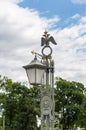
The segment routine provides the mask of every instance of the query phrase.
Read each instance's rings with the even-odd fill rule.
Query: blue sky
[[[74,19],[72,19],[72,16],[76,15],[74,14],[79,14],[81,16],[85,16],[86,14],[86,3],[84,2],[80,3],[80,1],[79,2],[75,2],[71,0],[25,0],[18,5],[25,8],[26,8],[26,7],[31,9],[36,10],[40,12],[40,16],[42,17],[51,18],[55,16],[59,17],[61,19],[56,23],[55,28],[57,27],[60,28],[64,28],[66,26],[71,26],[69,25],[73,24],[77,22],[77,19],[78,17]],[[85,0],[80,0],[82,1],[83,1]]]
[[[80,82],[86,85],[86,0],[0,0],[0,74],[7,77],[11,78],[15,81],[23,82],[27,81],[27,77],[25,71],[22,67],[23,65],[27,64],[33,59],[33,55],[31,53],[32,50],[36,50],[34,51],[41,53],[41,38],[43,34],[43,33],[46,29],[55,39],[58,44],[55,46],[52,45],[53,53],[53,57],[55,61],[55,76],[61,77],[67,80]]]
[[[27,7],[31,9],[38,10],[40,13],[40,15],[45,17],[50,18],[54,16],[56,16],[60,17],[62,21],[64,21],[70,18],[74,15],[76,14],[85,15],[86,13],[86,4],[84,1],[83,3],[77,2],[75,3],[70,0],[24,0],[24,1],[19,4],[19,5],[23,7]],[[60,26],[61,26],[61,25],[59,22]],[[84,0],[80,0],[82,1]]]

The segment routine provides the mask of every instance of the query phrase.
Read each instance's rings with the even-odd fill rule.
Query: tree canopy
[[[38,87],[37,86],[33,86],[29,88],[25,85],[18,82],[13,82],[12,80],[5,77],[0,76],[0,106],[2,115],[0,119],[0,126],[2,126],[2,117],[5,116],[5,124],[6,130],[37,130],[39,129],[37,123],[37,117],[40,117],[40,92]],[[69,129],[74,127],[74,126],[78,127],[76,126],[86,127],[86,90],[85,86],[81,83],[72,81],[71,82],[63,79],[61,78],[57,78],[56,76],[55,89],[55,112],[57,112],[57,120],[55,124],[57,123],[58,124],[59,122],[59,127],[62,127],[62,129]]]
[[[31,129],[32,130],[36,130],[37,128],[37,116],[36,118],[37,114],[39,117],[39,112],[40,108],[39,110],[38,89],[36,87],[30,88],[28,89],[25,85],[21,85],[21,83],[16,82],[12,82],[12,80],[4,77],[5,78],[0,77],[0,87],[1,91],[0,96],[0,102],[1,106],[4,111],[3,110],[3,115],[5,115],[5,121],[6,119],[5,123],[6,127],[7,130],[11,130],[15,129],[19,130],[24,129],[22,130],[27,130]]]
[[[85,115],[86,113],[84,112],[86,108],[85,104],[86,102],[85,98],[86,100],[85,95],[86,93],[85,92],[86,90],[83,84],[81,83],[72,81],[72,82],[65,80],[61,78],[56,78],[56,84],[55,82],[56,86],[55,93],[56,111],[61,114],[60,123],[61,124],[63,125],[63,129],[68,129],[72,127],[76,124],[76,126],[81,125],[82,127],[82,123],[80,121],[82,113],[82,110]],[[84,117],[85,121],[86,123],[86,120]],[[84,104],[84,108],[83,106]]]

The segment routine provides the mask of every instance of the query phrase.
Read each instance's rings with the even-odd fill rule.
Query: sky
[[[47,30],[50,35],[54,37],[54,38],[57,43],[57,45],[51,45],[53,50],[53,57],[55,64],[55,76],[71,81],[81,82],[82,83],[86,86],[86,0],[0,0],[0,73],[2,76],[6,76],[14,81],[22,82],[28,82],[28,80],[25,71],[22,67],[23,66],[30,63],[31,61],[34,57],[31,53],[32,49],[41,54],[42,47],[41,46],[41,38],[45,30]]]

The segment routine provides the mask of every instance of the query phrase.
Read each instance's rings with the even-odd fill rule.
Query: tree
[[[37,123],[37,116],[41,117],[40,116],[40,110],[39,103],[40,105],[39,88],[35,86],[34,86],[30,88],[22,84],[17,82],[13,82],[12,80],[5,77],[0,76],[0,104],[1,108],[3,111],[3,116],[5,116],[6,124],[6,129],[9,130],[38,130]],[[74,125],[79,126],[77,125],[82,125],[80,126],[85,127],[86,125],[86,93],[84,85],[80,83],[72,81],[72,82],[65,80],[61,78],[56,78],[55,99],[55,111],[62,116],[59,118],[60,123],[57,123],[57,125],[61,124],[63,127],[63,129],[68,129]],[[0,121],[0,125],[2,125],[1,122],[1,118]]]
[[[83,94],[85,90],[84,85],[80,83],[72,81],[72,82],[64,80],[65,79],[60,78],[56,78],[56,83],[55,96],[56,108],[55,108],[58,113],[60,112],[61,113],[61,117],[60,122],[63,126],[63,129],[69,129],[70,127],[74,127],[73,126],[78,119],[81,112],[81,106],[83,102],[84,95]]]
[[[21,83],[16,82],[12,82],[12,80],[5,77],[3,79],[0,75],[0,88],[2,92],[0,94],[0,104],[2,104],[2,107],[4,110],[3,114],[5,115],[6,123],[6,129],[9,130],[15,130],[13,129],[21,130],[21,129],[25,130],[29,130],[29,129],[33,130],[37,130],[37,120],[36,116],[39,115],[39,101],[37,99],[39,98],[37,97],[38,89],[35,87],[31,88],[27,88],[26,86],[21,84]]]
[[[82,102],[81,110],[80,114],[76,123],[78,124],[76,125],[80,125],[80,126],[85,128],[86,130],[86,91],[84,94],[83,104]]]

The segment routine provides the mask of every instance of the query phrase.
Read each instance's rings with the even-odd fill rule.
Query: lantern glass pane
[[[43,75],[45,71],[45,69],[35,68],[29,68],[31,69],[26,69],[26,71],[30,84],[34,85],[38,85],[42,83],[41,82],[43,77]]]
[[[35,69],[27,69],[26,71],[28,79],[29,79],[30,84],[34,83],[35,81]]]
[[[36,69],[36,82],[39,84],[41,84],[43,76],[43,75],[45,71],[44,69]]]

